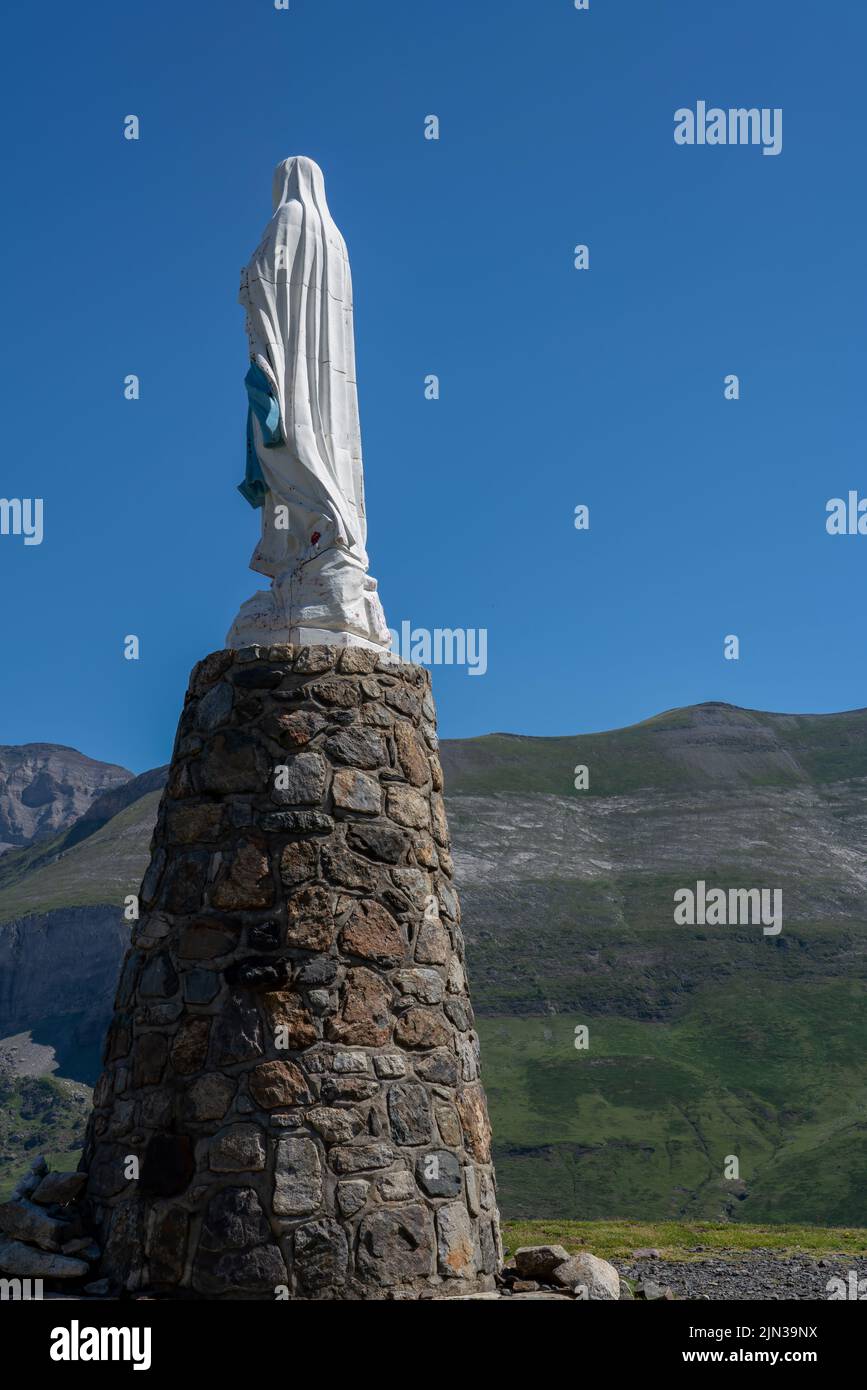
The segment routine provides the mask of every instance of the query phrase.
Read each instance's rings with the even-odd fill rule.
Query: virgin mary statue
[[[311,160],[296,156],[278,164],[273,180],[273,215],[241,278],[239,300],[245,309],[251,361],[245,381],[249,400],[246,475],[239,489],[251,506],[261,510],[262,533],[251,560],[251,569],[269,577],[271,584],[244,603],[226,638],[230,648],[262,643],[356,645],[385,650],[391,641],[375,582],[368,574],[363,471],[356,379],[351,273],[345,243],[327,208],[322,170]]]

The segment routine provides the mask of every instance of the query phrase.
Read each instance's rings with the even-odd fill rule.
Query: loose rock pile
[[[609,1301],[632,1297],[627,1285],[623,1284],[617,1271],[611,1264],[587,1252],[571,1255],[559,1244],[519,1248],[515,1253],[513,1263],[504,1267],[500,1280],[500,1296],[541,1299],[563,1298],[585,1301]]]
[[[641,1297],[640,1293],[633,1294],[630,1286],[610,1263],[587,1252],[571,1255],[559,1244],[518,1248],[511,1264],[505,1266],[497,1277],[497,1290],[464,1296],[464,1300],[507,1300],[611,1301]]]
[[[87,1282],[100,1258],[100,1249],[87,1230],[78,1204],[88,1177],[84,1172],[49,1172],[46,1160],[39,1156],[16,1186],[9,1201],[0,1204],[0,1273],[9,1278],[30,1281],[42,1280],[46,1289],[63,1287],[96,1294],[106,1291],[98,1280],[88,1287]]]
[[[470,1299],[550,1300],[567,1301],[672,1300],[675,1296],[671,1289],[650,1281],[639,1281],[634,1289],[628,1280],[621,1277],[611,1264],[588,1252],[571,1255],[559,1244],[518,1248],[512,1263],[505,1266],[497,1278],[498,1288],[493,1292],[468,1295]]]

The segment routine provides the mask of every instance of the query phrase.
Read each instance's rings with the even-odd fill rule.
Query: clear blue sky
[[[2,652],[0,742],[57,741],[139,770],[167,760],[190,666],[221,642],[239,604],[258,584],[247,568],[258,520],[234,489],[243,471],[246,345],[236,283],[270,213],[270,171],[279,158],[302,152],[318,160],[352,259],[371,555],[390,623],[489,629],[489,673],[478,679],[448,668],[434,671],[443,735],[577,732],[626,725],[669,707],[715,698],[774,711],[829,711],[867,704],[867,644],[860,620],[867,539],[826,535],[825,500],[867,486],[865,462],[865,6],[846,1],[593,0],[585,13],[568,0],[292,0],[288,14],[266,0],[10,3],[3,19],[4,240],[3,443],[0,496],[45,498],[45,540],[39,548],[0,536]],[[697,103],[784,108],[784,152],[674,145],[673,111]],[[125,634],[141,636],[142,660],[123,660]],[[590,244],[591,271],[573,270],[575,244]],[[141,375],[141,401],[123,400],[123,378]],[[742,399],[724,401],[723,377],[739,373]],[[575,504],[591,506],[591,531],[573,529]],[[741,661],[723,660],[725,634],[741,637]],[[440,374],[441,401],[423,399],[426,374]],[[141,140],[123,140],[123,117],[140,116]],[[441,141],[423,140],[423,119],[440,116]]]

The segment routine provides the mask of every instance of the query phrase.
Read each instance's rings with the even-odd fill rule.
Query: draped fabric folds
[[[270,380],[278,404],[288,458],[273,455],[267,462],[274,489],[314,511],[319,507],[333,524],[335,542],[363,552],[366,540],[362,458],[356,376],[351,272],[345,243],[328,209],[322,172],[309,158],[292,158],[276,166],[273,184],[274,213],[243,275],[239,298],[246,310],[252,360]]]
[[[351,271],[345,242],[328,209],[322,172],[312,160],[296,156],[277,165],[273,181],[273,214],[242,276],[239,299],[245,310],[251,362],[246,382],[249,397],[247,471],[239,490],[262,514],[262,533],[250,567],[272,578],[272,606],[261,593],[243,608],[229,637],[248,641],[256,627],[303,626],[314,613],[312,627],[378,646],[388,646],[389,637],[374,581],[367,576],[367,531],[356,375]]]

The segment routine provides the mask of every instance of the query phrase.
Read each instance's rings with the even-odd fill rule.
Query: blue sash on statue
[[[275,447],[283,443],[280,425],[279,406],[272,394],[270,381],[256,363],[252,363],[245,378],[245,384],[249,401],[246,438],[246,471],[244,480],[237,489],[253,508],[263,507],[268,487],[262,471],[256,450],[253,423],[254,414],[259,423],[265,447]]]

